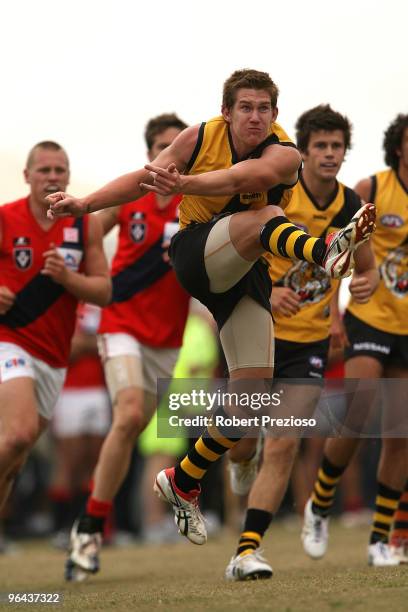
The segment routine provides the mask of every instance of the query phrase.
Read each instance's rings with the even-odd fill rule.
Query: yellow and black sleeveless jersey
[[[322,340],[328,337],[330,328],[330,301],[339,281],[332,280],[320,266],[301,261],[294,261],[273,255],[270,270],[273,286],[289,287],[300,296],[300,311],[290,318],[274,313],[275,327],[275,336],[280,339],[294,342],[307,343]],[[289,219],[303,230],[315,236],[323,236],[346,225],[361,205],[360,199],[354,191],[340,183],[336,184],[335,190],[326,207],[322,208],[318,207],[312,195],[308,190],[301,176],[300,180],[293,190],[292,197],[285,211]]]
[[[380,330],[390,333],[402,335],[408,335],[408,189],[402,183],[394,170],[389,169],[378,173],[372,177],[372,187],[369,201],[375,203],[377,211],[376,230],[371,239],[377,264],[379,268],[381,278],[379,286],[367,304],[356,304],[352,300],[347,308],[351,313],[368,324]]]
[[[282,185],[274,186],[269,192],[260,192],[240,194],[233,196],[207,196],[187,195],[183,196],[179,211],[179,221],[182,229],[192,222],[204,223],[210,221],[214,215],[229,212],[238,212],[250,209],[258,209],[268,204],[274,204],[284,206],[290,198],[292,185]],[[228,123],[220,116],[201,124],[195,149],[186,170],[186,174],[195,175],[215,170],[227,169],[236,163],[243,160],[237,158],[229,131]],[[285,132],[277,123],[272,123],[268,137],[253,150],[245,159],[254,159],[259,158],[266,147],[275,144],[296,147]]]

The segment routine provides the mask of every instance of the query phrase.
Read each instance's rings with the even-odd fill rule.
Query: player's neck
[[[161,210],[167,207],[173,198],[173,196],[163,196],[155,193],[157,206]]]
[[[400,180],[408,191],[408,167],[402,162],[400,162],[399,165],[397,173]]]
[[[32,214],[38,224],[43,230],[48,230],[56,221],[48,219],[46,214],[47,208],[43,202],[38,202],[31,194],[29,197],[29,206]]]
[[[328,203],[336,188],[337,182],[336,178],[327,181],[323,181],[319,178],[308,172],[305,166],[302,173],[302,179],[308,190],[313,196],[316,203],[319,207],[324,208]]]

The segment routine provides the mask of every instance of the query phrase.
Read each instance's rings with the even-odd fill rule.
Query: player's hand
[[[379,273],[377,269],[371,269],[362,273],[354,272],[353,277],[350,283],[349,288],[351,294],[356,302],[362,304],[367,303],[379,284]]]
[[[62,285],[66,282],[69,274],[69,271],[65,264],[65,260],[58,251],[54,244],[52,243],[49,250],[48,250],[43,253],[44,261],[44,266],[41,272],[43,275],[48,276],[53,280],[58,283]]]
[[[149,164],[145,164],[145,169],[150,171],[150,175],[152,179],[152,184],[140,183],[140,188],[149,191],[165,196],[177,193],[181,193],[182,185],[182,181],[181,176],[177,169],[175,164],[171,163],[166,169]]]
[[[332,316],[330,331],[330,349],[333,350],[343,349],[350,345],[349,340],[345,328],[343,321],[340,317]]]
[[[171,261],[168,250],[170,246],[170,240],[164,240],[161,245],[164,251],[163,250],[162,258],[164,262],[169,264],[170,265],[171,265]]]
[[[5,315],[12,306],[16,298],[16,296],[8,287],[4,286],[0,286],[0,315]]]
[[[295,315],[299,312],[300,306],[299,306],[301,299],[298,294],[288,287],[273,287],[272,292],[271,299],[272,313],[277,313],[289,317]]]
[[[76,217],[81,217],[87,212],[86,207],[83,202],[79,199],[69,195],[64,192],[57,192],[45,197],[49,204],[49,207],[47,211],[47,216],[49,219],[53,219],[57,217],[67,217],[71,216]]]

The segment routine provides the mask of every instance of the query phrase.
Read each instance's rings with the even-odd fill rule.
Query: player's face
[[[25,169],[24,174],[26,182],[30,185],[31,191],[31,196],[36,202],[41,203],[48,207],[45,197],[51,193],[59,191],[65,191],[69,181],[69,168],[68,161],[64,152],[38,148],[35,152],[30,167]]]
[[[151,148],[148,152],[148,157],[151,162],[158,156],[158,154],[162,151],[168,147],[180,133],[182,131],[178,128],[174,127],[170,127],[165,130],[159,134],[154,137],[153,144]]]
[[[278,112],[277,108],[272,108],[270,96],[266,90],[258,90],[242,88],[237,91],[236,95],[236,99],[231,109],[223,108],[223,115],[225,119],[229,124],[234,145],[239,152],[243,154],[250,151],[263,141],[268,135],[271,124],[276,119]]]
[[[408,128],[405,128],[402,138],[401,143],[401,145],[397,153],[400,157],[400,162],[404,167],[408,169]]]
[[[307,151],[302,155],[306,171],[310,173],[316,178],[323,181],[329,181],[335,179],[340,169],[345,157],[345,146],[344,135],[341,130],[328,131],[320,130],[310,135]]]

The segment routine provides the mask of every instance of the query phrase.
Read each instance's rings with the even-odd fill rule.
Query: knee
[[[262,224],[266,223],[270,220],[276,217],[280,216],[284,216],[284,211],[279,206],[273,205],[269,205],[256,212],[258,215]]]
[[[299,444],[298,440],[294,438],[283,439],[267,439],[264,448],[264,462],[272,463],[275,465],[279,464],[284,465],[290,464],[293,462],[297,452]]]
[[[3,433],[2,440],[2,445],[6,455],[11,459],[15,459],[21,455],[23,455],[31,449],[37,438],[39,432],[38,427],[33,425],[31,426],[20,426],[17,428],[11,428]]]
[[[147,422],[144,414],[143,405],[137,394],[127,393],[121,395],[120,399],[116,405],[112,429],[122,437],[128,439],[135,439],[143,430],[146,426]]]

